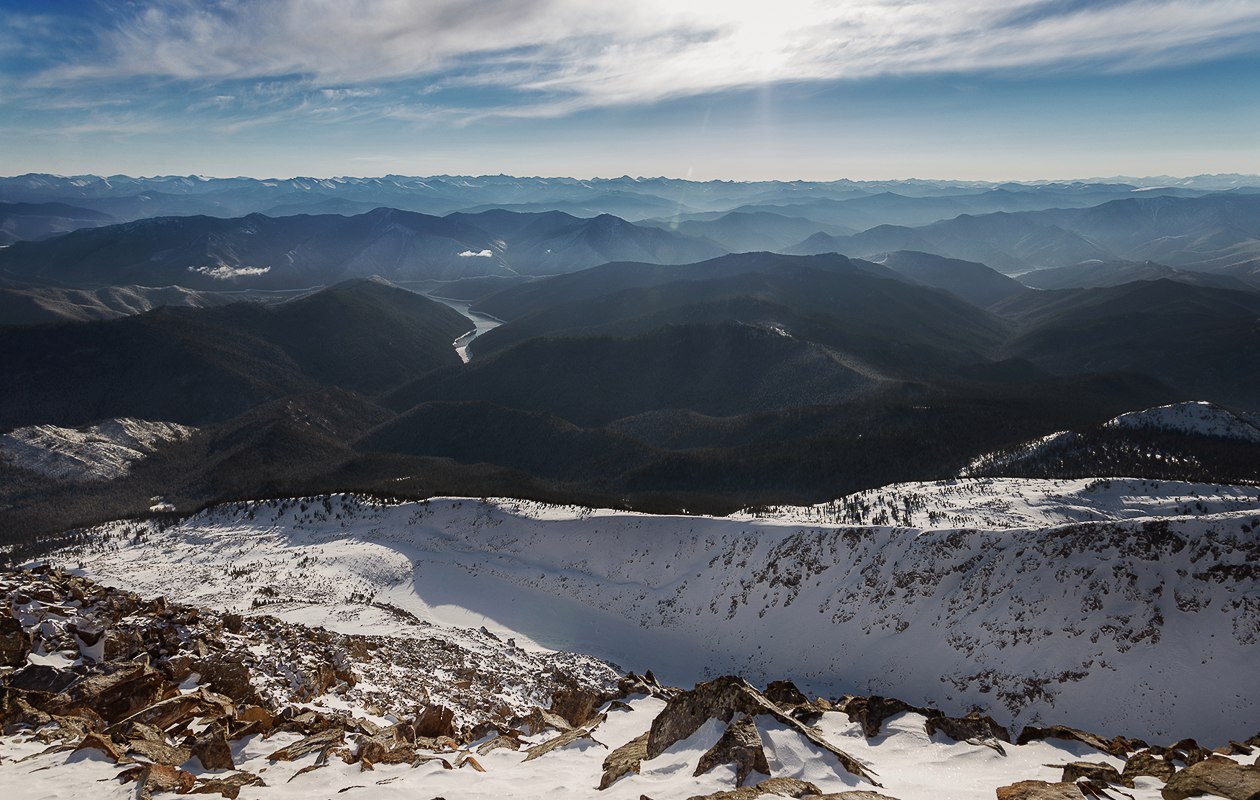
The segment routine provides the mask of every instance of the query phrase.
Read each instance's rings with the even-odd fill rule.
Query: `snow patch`
[[[1207,401],[1195,401],[1167,405],[1121,415],[1105,423],[1104,428],[1155,429],[1212,437],[1236,439],[1260,444],[1260,428],[1236,414]]]
[[[238,278],[259,276],[267,273],[271,270],[271,266],[259,267],[246,266],[242,267],[233,267],[225,265],[217,266],[190,266],[186,268],[190,272],[205,275],[216,280],[230,280]]]
[[[126,474],[133,463],[148,456],[164,443],[186,439],[196,432],[196,428],[171,422],[142,420],[131,418],[116,418],[87,427],[71,428],[49,425],[39,425],[16,429],[0,438],[0,456],[21,468],[59,479],[82,480],[109,480]]]

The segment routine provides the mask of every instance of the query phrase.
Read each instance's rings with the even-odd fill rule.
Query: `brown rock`
[[[1162,758],[1158,758],[1148,752],[1139,752],[1129,757],[1123,770],[1122,777],[1131,787],[1134,777],[1145,776],[1153,777],[1166,783],[1176,771],[1173,764]]]
[[[1189,766],[1209,758],[1212,754],[1209,750],[1201,746],[1192,738],[1187,738],[1170,745],[1167,749],[1173,756],[1185,761]]]
[[[268,785],[258,776],[248,772],[238,772],[231,775],[209,779],[205,779],[188,793],[193,794],[218,794],[230,800],[235,800],[239,795],[241,788],[248,786],[255,786],[264,787]]]
[[[94,749],[104,753],[112,762],[126,761],[124,756],[109,738],[97,733],[90,732],[85,735],[75,748],[76,751],[86,749]]]
[[[111,673],[89,677],[71,686],[52,700],[45,709],[51,714],[64,714],[77,707],[85,707],[97,713],[107,723],[111,724],[172,695],[176,690],[174,686],[168,683],[162,674],[146,666],[123,667]]]
[[[203,733],[196,737],[191,748],[192,755],[198,758],[206,770],[234,770],[235,766],[231,750],[226,737],[225,728],[220,724],[216,723],[209,726]]]
[[[509,723],[512,728],[519,730],[530,736],[552,729],[562,731],[570,730],[572,726],[560,716],[539,708],[534,708],[525,716],[513,718]]]
[[[596,692],[579,688],[563,688],[556,691],[552,697],[550,712],[564,719],[571,726],[575,727],[583,725],[596,715],[597,710],[603,701],[603,696]]]
[[[454,725],[454,712],[450,709],[440,705],[433,705],[426,708],[417,718],[413,726],[416,737],[433,737],[446,736],[455,737],[458,733]]]
[[[236,634],[241,633],[243,626],[244,618],[241,614],[231,613],[223,615],[222,620],[224,628],[230,632]]]
[[[693,796],[687,800],[753,800],[764,795],[783,796],[794,798],[800,798],[819,794],[819,788],[811,783],[793,778],[771,778],[756,785],[704,795]]]
[[[17,667],[25,665],[31,650],[32,641],[30,635],[23,627],[19,621],[8,613],[6,609],[0,611],[0,666]]]
[[[1191,765],[1173,775],[1162,790],[1163,800],[1180,800],[1201,795],[1216,795],[1233,800],[1253,800],[1260,795],[1260,767],[1239,764],[1231,759],[1218,756],[1212,756],[1204,760]]]
[[[646,750],[649,733],[644,733],[613,751],[605,758],[602,765],[603,773],[598,789],[603,791],[622,777],[629,774],[639,774],[641,762],[646,758]]]
[[[107,661],[120,661],[129,660],[145,651],[144,641],[141,635],[135,630],[112,627],[105,632],[104,656]]]
[[[764,694],[771,701],[788,710],[794,707],[809,703],[808,698],[789,680],[780,680],[769,683]]]
[[[146,724],[162,730],[169,730],[171,726],[186,723],[197,717],[225,718],[231,716],[234,710],[232,700],[201,688],[191,693],[178,695],[155,703],[116,723],[111,729],[127,729],[129,725],[136,723]]]
[[[1080,800],[1085,796],[1074,783],[1052,783],[1036,780],[1028,780],[995,789],[997,800]]]
[[[770,772],[760,735],[752,717],[743,715],[729,722],[726,730],[716,743],[700,758],[693,775],[698,776],[706,773],[718,766],[726,764],[734,764],[736,768],[735,787],[742,787],[750,774],[754,772],[769,776]]]
[[[59,669],[51,666],[31,664],[13,673],[8,682],[8,686],[12,689],[17,689],[28,692],[37,692],[55,694],[62,692],[82,677],[70,669]]]
[[[261,705],[262,701],[251,682],[249,669],[239,659],[227,654],[212,656],[195,661],[191,666],[192,670],[200,674],[202,684],[242,705]]]

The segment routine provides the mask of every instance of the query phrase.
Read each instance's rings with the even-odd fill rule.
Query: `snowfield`
[[[1252,420],[1240,416],[1207,401],[1194,401],[1162,406],[1124,414],[1105,423],[1104,427],[1119,428],[1149,428],[1214,437],[1235,439],[1260,444],[1260,430]]]
[[[86,545],[60,553],[55,561],[108,584],[209,608],[259,613],[348,633],[394,633],[427,622],[426,636],[480,637],[480,628],[531,651],[556,650],[586,653],[682,687],[721,674],[741,674],[757,685],[787,677],[811,695],[884,694],[958,715],[976,707],[1013,726],[1054,723],[1157,740],[1188,735],[1213,744],[1254,734],[1260,711],[1254,664],[1260,649],[1260,488],[1135,480],[1061,481],[962,479],[948,482],[898,485],[807,508],[764,509],[727,518],[649,515],[503,500],[446,499],[390,504],[345,495],[224,505],[163,529],[155,523],[117,522],[92,530]],[[991,758],[979,750],[964,757],[971,763]],[[390,608],[416,615],[411,623]]]
[[[77,480],[110,480],[126,474],[134,462],[144,458],[165,442],[187,439],[198,429],[171,422],[118,418],[79,428],[67,428],[49,424],[18,428],[0,437],[0,456],[19,467],[55,478]]]

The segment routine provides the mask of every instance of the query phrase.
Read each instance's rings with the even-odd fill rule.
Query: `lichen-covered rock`
[[[1162,790],[1163,800],[1181,800],[1201,795],[1215,795],[1233,800],[1252,800],[1260,795],[1260,767],[1243,765],[1222,756],[1213,756],[1191,765],[1173,775]]]

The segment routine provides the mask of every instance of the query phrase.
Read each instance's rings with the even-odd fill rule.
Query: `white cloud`
[[[494,113],[561,114],[588,107],[640,103],[784,81],[838,80],[893,74],[1062,69],[1140,69],[1260,50],[1260,6],[1253,0],[1126,0],[1068,7],[1045,0],[744,0],[603,2],[595,0],[379,0],[278,0],[266,3],[225,0],[212,4],[180,0],[148,7],[104,31],[92,55],[46,70],[38,80],[49,86],[99,78],[144,77],[203,81],[303,79],[331,103],[371,96],[380,84],[413,79],[445,88],[491,86],[519,93]]]

